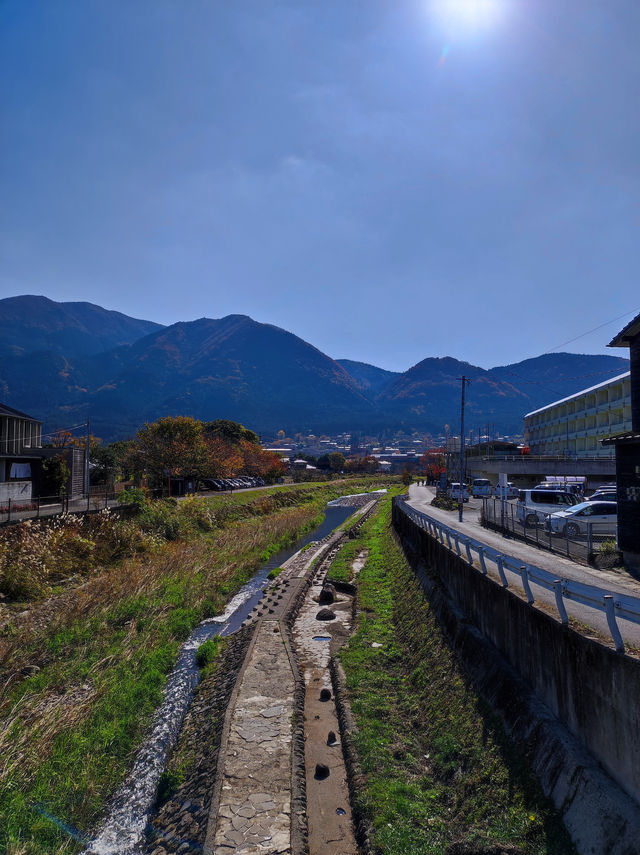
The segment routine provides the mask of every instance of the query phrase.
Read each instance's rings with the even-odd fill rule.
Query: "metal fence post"
[[[560,617],[562,625],[567,627],[568,623],[568,616],[563,601],[562,580],[554,580],[553,584],[556,604]]]
[[[480,563],[483,575],[487,575],[487,569],[485,561],[484,547],[480,546],[478,549]]]
[[[568,531],[568,524],[565,523],[565,531],[566,549],[566,553],[569,558],[570,556],[569,536]]]
[[[530,606],[534,603],[534,597],[530,586],[528,572],[526,565],[522,564],[520,570],[521,568],[521,576],[522,580],[523,588],[527,597],[527,601]]]
[[[11,520],[11,499],[9,496],[8,501],[8,511],[7,522],[10,522]]]
[[[496,562],[501,582],[503,587],[506,588],[508,587],[508,581],[505,574],[503,564],[503,556],[499,554],[496,558]]]
[[[38,496],[37,499],[37,510],[36,517],[39,518],[40,516],[40,496]]]
[[[593,523],[588,521],[587,526],[587,543],[588,555],[593,551]]]
[[[470,540],[466,539],[466,552],[468,561],[470,565],[473,565],[473,557],[471,551],[471,547]]]
[[[604,595],[604,605],[608,624],[615,647],[617,653],[624,653],[624,643],[616,622],[614,597],[611,595]]]

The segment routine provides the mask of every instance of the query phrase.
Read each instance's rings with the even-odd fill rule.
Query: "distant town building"
[[[601,444],[602,440],[614,435],[631,429],[632,414],[631,397],[631,380],[630,371],[617,376],[536,410],[527,414],[524,419],[525,443],[533,455],[560,456],[558,455],[612,457],[612,449]]]
[[[640,572],[640,313],[610,342],[609,347],[629,347],[631,366],[630,372],[631,402],[631,423],[615,436],[607,438],[602,444],[606,447],[614,446],[616,458],[616,475],[618,514],[617,541],[627,567]]]

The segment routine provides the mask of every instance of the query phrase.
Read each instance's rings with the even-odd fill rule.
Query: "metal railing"
[[[480,573],[488,575],[487,560],[495,564],[500,582],[504,588],[509,588],[509,583],[504,570],[518,575],[528,603],[534,605],[535,597],[532,586],[539,586],[554,593],[556,606],[562,625],[567,627],[569,620],[564,601],[568,600],[604,613],[611,636],[617,652],[624,653],[624,643],[616,619],[622,619],[640,625],[640,598],[565,578],[559,578],[552,573],[537,566],[501,552],[481,542],[467,536],[410,506],[405,500],[398,498],[393,501],[401,512],[445,547],[474,567],[477,558]]]
[[[111,492],[103,492],[72,498],[66,495],[36,497],[32,499],[8,499],[0,502],[0,524],[57,516],[63,514],[78,514],[97,511],[107,507],[112,508],[122,506],[122,500],[118,501],[118,494]]]
[[[568,520],[558,531],[553,531],[542,517],[546,516],[538,509],[507,500],[503,503],[500,499],[489,497],[482,497],[482,524],[494,527],[504,533],[514,535],[537,546],[587,563],[591,555],[601,550],[603,544],[615,545],[616,537],[615,525],[601,522],[575,521]],[[557,510],[563,510],[560,505]]]

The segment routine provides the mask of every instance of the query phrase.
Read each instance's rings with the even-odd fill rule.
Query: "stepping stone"
[[[336,591],[335,587],[331,584],[327,584],[322,587],[318,600],[320,604],[330,604],[334,602],[336,598]]]
[[[331,610],[327,608],[323,608],[316,614],[316,619],[320,621],[328,621],[336,619],[336,614]]]
[[[323,688],[320,693],[320,700],[323,701],[327,701],[331,699],[332,695],[331,696],[331,691],[327,688]]]
[[[330,776],[330,769],[326,764],[318,763],[316,765],[314,778],[317,780],[323,780]]]

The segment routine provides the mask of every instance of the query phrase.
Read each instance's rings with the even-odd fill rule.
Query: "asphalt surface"
[[[568,578],[582,583],[596,585],[610,592],[640,597],[640,582],[623,572],[598,570],[569,560],[563,557],[482,527],[479,520],[482,501],[471,499],[464,506],[462,524],[458,520],[458,511],[445,511],[432,507],[430,503],[435,496],[435,488],[413,484],[409,490],[409,502],[411,506],[467,536],[484,543],[524,563],[532,564],[556,574],[558,578]],[[604,613],[565,599],[566,610],[570,617],[591,628],[606,644],[611,644],[611,638]],[[533,585],[533,591],[536,601],[534,607],[540,608],[558,619],[554,593]],[[625,643],[640,651],[640,625],[618,619],[618,625]],[[510,589],[519,596],[526,598],[518,574],[505,568]],[[499,581],[497,569],[492,562],[487,562],[488,575]]]

